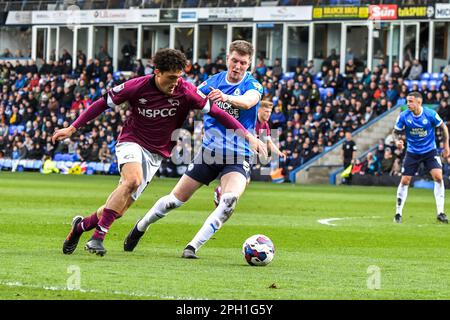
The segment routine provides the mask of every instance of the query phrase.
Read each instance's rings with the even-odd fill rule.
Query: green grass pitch
[[[82,249],[90,235],[84,234],[74,255],[62,255],[61,246],[69,229],[72,217],[77,214],[87,215],[101,205],[118,182],[118,177],[102,176],[71,176],[0,172],[0,299],[450,299],[450,225],[439,225],[435,219],[435,204],[432,190],[411,189],[405,207],[403,224],[397,226],[393,221],[396,188],[273,185],[253,182],[240,200],[233,216],[223,227],[199,252],[200,260],[186,260],[180,258],[183,247],[193,237],[213,208],[213,186],[203,188],[184,206],[170,213],[168,217],[153,225],[133,253],[123,252],[123,240],[138,218],[145,214],[158,198],[168,193],[178,180],[155,178],[143,195],[130,209],[123,218],[114,223],[105,242],[108,253],[103,257],[92,255]],[[243,259],[241,247],[245,238],[258,233],[269,235],[276,247],[275,259],[267,267],[250,267]],[[68,285],[77,285],[78,278],[81,290],[68,290]],[[321,224],[317,220],[339,218],[340,220],[327,220],[331,225]]]

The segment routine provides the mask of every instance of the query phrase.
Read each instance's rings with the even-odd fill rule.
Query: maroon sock
[[[97,239],[104,240],[106,234],[114,221],[119,215],[117,212],[111,209],[104,208],[103,211],[102,215],[98,223],[95,231],[92,237],[92,238]]]
[[[94,212],[93,214],[89,216],[84,218],[77,226],[77,232],[80,233],[84,233],[82,232],[87,231],[91,230],[96,227],[99,221],[97,214],[97,212]]]

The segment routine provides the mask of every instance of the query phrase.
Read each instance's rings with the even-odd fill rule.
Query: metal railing
[[[371,0],[105,0],[60,0],[54,1],[46,0],[40,1],[34,0],[12,1],[0,0],[0,12],[15,11],[63,10],[65,10],[72,5],[77,5],[81,10],[104,9],[125,9],[133,7],[140,8],[183,8],[206,7],[249,7],[269,5],[289,6],[310,5],[358,5],[381,4],[418,5],[441,3],[447,2],[443,0],[438,1],[434,0],[381,0],[377,1]]]

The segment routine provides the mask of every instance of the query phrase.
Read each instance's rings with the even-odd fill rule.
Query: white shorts
[[[142,193],[150,182],[157,171],[160,167],[163,158],[160,154],[153,153],[141,147],[139,144],[131,142],[124,142],[116,145],[116,148],[115,152],[117,157],[119,170],[120,171],[122,165],[126,163],[140,163],[142,167],[143,173],[143,179],[141,184],[135,193],[132,194],[133,200],[137,200]],[[123,180],[121,179],[119,183]]]

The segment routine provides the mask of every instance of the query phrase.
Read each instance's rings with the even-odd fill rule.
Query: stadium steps
[[[341,152],[343,140],[341,140],[331,149],[326,152],[319,155],[300,167],[290,173],[290,180],[298,184],[329,184],[329,174],[342,166]],[[357,147],[357,155],[358,157],[374,145],[381,139],[383,139],[392,132],[396,119],[401,111],[401,107],[397,106],[354,132],[353,137]]]

